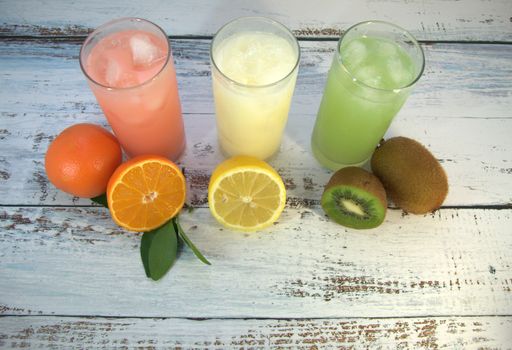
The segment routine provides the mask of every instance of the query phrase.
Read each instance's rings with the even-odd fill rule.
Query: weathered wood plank
[[[155,0],[146,1],[142,3],[113,0],[108,2],[96,0],[77,3],[63,0],[47,2],[42,6],[38,0],[13,1],[4,0],[0,2],[0,35],[84,35],[97,26],[116,17],[137,16],[149,19],[161,25],[169,35],[212,35],[227,21],[240,16],[269,16],[284,23],[292,29],[296,35],[303,37],[337,37],[341,31],[360,21],[372,19],[379,19],[396,23],[412,31],[415,36],[424,40],[503,40],[510,41],[512,37],[512,10],[508,0],[471,0],[453,1],[435,0],[425,1],[419,0],[399,1],[391,0],[375,1],[325,0],[321,2],[302,1],[256,2],[248,0],[234,2],[226,0],[159,1]]]
[[[387,136],[402,135],[412,137],[426,144],[443,163],[448,173],[451,186],[446,205],[500,205],[512,203],[512,142],[510,136],[512,129],[512,51],[509,45],[469,45],[437,44],[424,46],[427,58],[427,69],[417,88],[393,123]],[[0,89],[0,204],[9,205],[40,204],[90,204],[88,200],[78,200],[57,191],[46,179],[43,161],[49,142],[65,127],[74,123],[87,121],[107,125],[100,112],[79,68],[77,58],[80,43],[16,41],[0,43],[0,85],[8,88]],[[317,200],[331,173],[320,168],[311,155],[309,144],[310,133],[321,97],[326,75],[335,46],[335,42],[302,42],[302,59],[299,77],[281,153],[270,162],[280,171],[288,187],[291,205],[306,205]],[[180,90],[185,117],[188,146],[181,163],[187,170],[191,187],[189,201],[195,205],[204,206],[209,173],[223,158],[217,149],[213,101],[210,83],[208,53],[209,40],[173,40]]]
[[[397,210],[390,210],[383,225],[376,229],[363,232],[344,228],[326,219],[321,209],[287,209],[274,227],[264,232],[245,234],[224,230],[215,222],[206,208],[182,215],[183,227],[212,263],[211,267],[201,264],[187,248],[183,250],[177,263],[165,278],[156,283],[146,278],[139,257],[140,234],[124,232],[113,224],[106,209],[96,208],[3,208],[0,212],[0,314],[32,314],[173,317],[264,317],[268,318],[337,317],[382,317],[472,315],[512,315],[512,234],[512,210],[494,210],[444,209],[432,215],[421,216],[403,215]]]
[[[157,348],[161,347],[205,349],[247,348],[254,349],[274,348],[285,349],[377,348],[392,349],[440,349],[444,348],[469,349],[508,349],[512,343],[512,317],[475,317],[364,319],[266,320],[223,320],[215,319],[201,320],[179,319],[138,319],[132,318],[114,319],[69,317],[2,317],[0,321],[0,347],[11,348],[61,348],[66,349],[97,348]]]

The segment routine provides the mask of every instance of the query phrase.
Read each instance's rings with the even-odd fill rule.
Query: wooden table
[[[136,1],[0,1],[0,346],[6,348],[174,347],[179,348],[430,348],[511,348],[512,342],[512,9],[510,0],[372,0],[279,1]],[[140,16],[160,24],[170,36],[176,64],[188,140],[187,149],[179,164],[186,168],[190,189],[189,201],[197,210],[182,215],[183,226],[214,265],[203,266],[186,247],[168,276],[155,283],[145,277],[139,254],[140,235],[123,231],[112,222],[106,209],[57,191],[46,179],[43,158],[50,141],[64,128],[77,122],[90,122],[108,126],[78,66],[78,50],[88,32],[104,22],[120,16]],[[442,209],[430,215],[413,216],[391,206],[384,224],[373,231],[349,230],[326,219],[318,201],[331,172],[321,168],[310,154],[309,139],[339,33],[358,21],[377,18],[408,28],[421,42],[426,56],[426,71],[387,134],[408,136],[426,144],[447,170],[451,191]],[[280,154],[271,162],[284,178],[289,194],[288,204],[278,223],[268,231],[244,235],[221,228],[209,214],[206,198],[209,173],[223,159],[217,148],[208,51],[212,35],[227,20],[244,15],[265,15],[285,23],[300,39],[302,58],[292,108]]]

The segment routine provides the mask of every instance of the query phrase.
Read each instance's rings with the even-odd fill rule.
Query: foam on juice
[[[278,36],[262,32],[244,32],[233,35],[222,42],[216,50],[216,62],[220,70],[229,78],[241,84],[248,85],[265,85],[273,83],[282,79],[292,70],[295,64],[295,56],[293,48],[288,41]]]
[[[225,39],[215,48],[213,54],[215,62],[221,73],[240,85],[229,83],[214,70],[213,75],[213,90],[215,98],[217,128],[221,149],[229,156],[241,154],[254,156],[265,160],[277,151],[281,142],[282,133],[287,121],[291,98],[293,94],[297,72],[294,68],[297,61],[297,51],[287,40],[272,33],[256,32],[240,32]],[[284,79],[292,72],[288,79]]]

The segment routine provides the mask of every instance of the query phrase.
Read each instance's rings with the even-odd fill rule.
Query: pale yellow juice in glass
[[[250,155],[262,159],[266,159],[278,151],[287,119],[297,74],[298,46],[294,47],[290,41],[274,33],[261,31],[240,31],[229,36],[212,47],[212,60],[214,64],[212,76],[216,113],[218,140],[223,151],[229,156],[238,155]]]

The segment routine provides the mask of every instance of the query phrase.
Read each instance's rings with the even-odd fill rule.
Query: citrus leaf
[[[106,195],[106,193],[103,194],[96,197],[91,198],[92,201],[105,207],[108,208],[108,203]]]
[[[193,252],[197,258],[205,264],[210,265],[212,264],[204,257],[204,256],[188,237],[185,233],[181,226],[179,223],[178,215],[173,219],[175,227],[175,228],[178,233],[180,237]]]
[[[149,269],[149,251],[154,234],[150,231],[143,234],[141,241],[140,251],[143,264],[145,272],[147,277],[150,278],[151,276]]]
[[[156,281],[163,277],[172,266],[176,258],[178,245],[177,234],[171,220],[162,226],[154,230],[144,233],[141,242],[141,256],[146,275]]]

